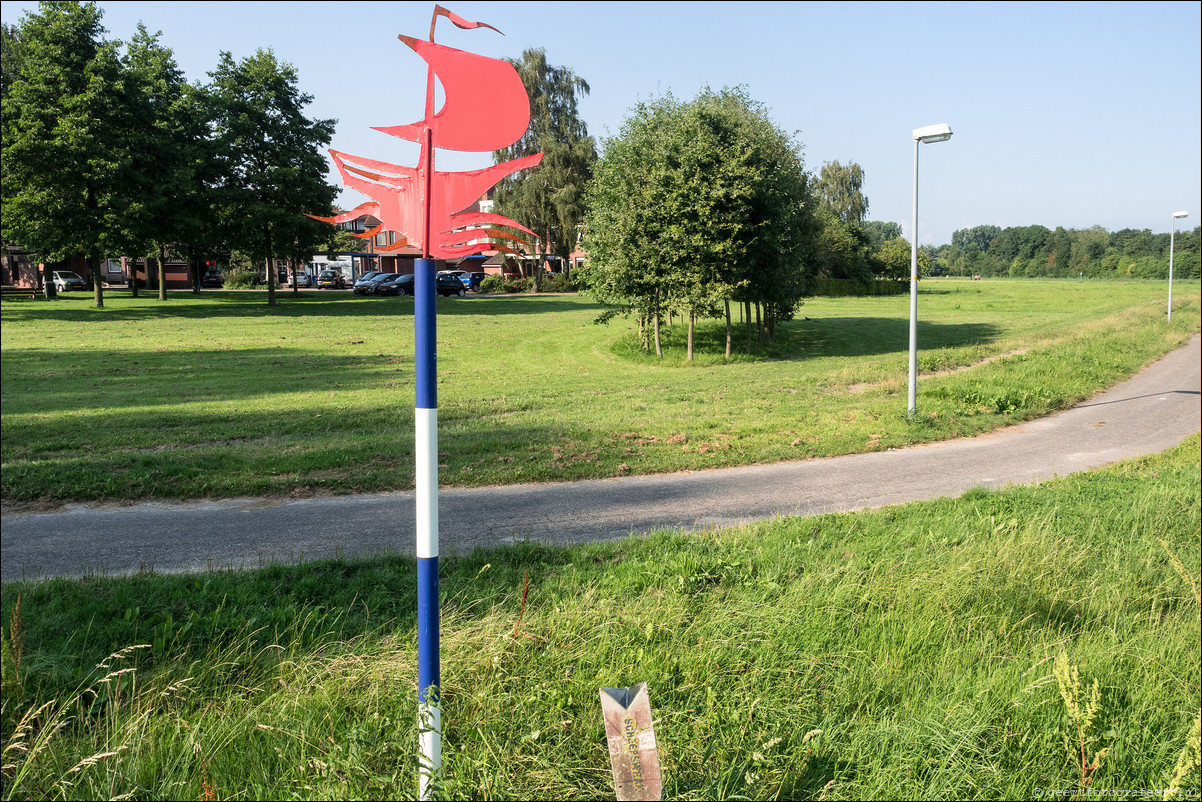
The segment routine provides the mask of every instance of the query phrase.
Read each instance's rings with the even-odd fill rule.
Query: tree
[[[137,191],[138,201],[127,214],[128,255],[155,255],[158,265],[158,290],[160,300],[166,300],[165,265],[170,251],[195,238],[197,201],[205,196],[204,187],[198,179],[198,163],[204,161],[203,95],[187,84],[170,51],[159,44],[160,32],[152,35],[140,24],[128,45],[124,61],[125,77],[124,85],[132,115],[128,139],[133,155],[128,164],[126,182]]]
[[[844,221],[827,206],[823,205],[817,213],[821,227],[816,244],[816,265],[819,275],[828,278],[869,282],[873,278],[868,259],[868,250],[863,232],[858,226]]]
[[[278,62],[271,50],[261,51],[235,64],[232,54],[222,51],[210,89],[215,116],[211,125],[217,180],[214,196],[219,209],[219,222],[229,241],[265,264],[269,305],[275,305],[275,259],[278,253],[316,252],[329,233],[304,214],[329,215],[337,189],[325,181],[326,165],[321,149],[331,141],[335,120],[311,120],[303,113],[313,96],[300,92],[295,67]]]
[[[128,187],[122,183],[130,156],[125,137],[129,120],[123,98],[121,70],[115,42],[102,39],[101,11],[94,3],[42,2],[37,13],[24,15],[19,24],[19,70],[3,97],[4,241],[18,242],[38,255],[46,265],[75,256],[85,257],[94,289],[95,306],[104,306],[100,262],[122,238],[123,213],[129,206]],[[42,277],[47,297],[53,296],[53,283]]]
[[[568,68],[548,65],[544,49],[528,49],[516,60],[510,59],[526,87],[531,109],[531,123],[524,136],[508,148],[493,153],[494,163],[499,163],[543,152],[540,166],[505,178],[497,186],[495,201],[499,213],[525,224],[540,236],[543,257],[535,274],[535,288],[537,292],[546,255],[551,252],[567,262],[577,240],[577,230],[584,217],[583,194],[597,156],[595,143],[578,114],[577,100],[589,93],[589,84]]]
[[[637,106],[618,137],[607,143],[587,192],[585,243],[590,258],[582,282],[597,297],[616,311],[638,312],[645,346],[662,354],[658,325],[664,312],[679,311],[689,316],[689,355],[691,359],[693,323],[698,315],[714,315],[730,298],[761,304],[784,320],[813,283],[805,246],[812,237],[812,201],[799,149],[741,89],[706,90],[690,103],[681,103],[671,96]]]
[[[912,253],[912,245],[902,237],[896,237],[885,243],[873,257],[877,274],[885,278],[900,281],[908,280],[910,276]],[[931,271],[931,255],[926,249],[920,248],[918,254],[918,268],[920,276]]]
[[[902,236],[902,227],[897,222],[873,221],[863,221],[860,226],[867,244],[871,252],[876,252],[888,241]]]
[[[20,32],[17,26],[6,23],[0,23],[0,98],[6,101],[9,95],[10,88],[20,75],[22,61]],[[0,165],[0,172],[3,176],[0,180],[0,207],[8,208],[10,189],[16,185],[9,180],[7,169],[8,161],[6,157]],[[0,252],[3,256],[5,266],[11,270],[7,230],[0,226]],[[8,106],[4,105],[4,120],[8,119]],[[8,132],[5,128],[4,143],[8,143]]]
[[[855,161],[844,165],[837,161],[823,163],[815,188],[816,193],[822,204],[844,223],[858,226],[868,213],[868,198],[861,192],[864,178],[862,168]]]

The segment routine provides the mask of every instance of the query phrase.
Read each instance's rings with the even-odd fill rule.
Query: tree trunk
[[[534,267],[534,278],[532,290],[535,294],[541,292],[541,279],[546,263],[548,238],[545,236],[542,241],[541,254],[537,264]]]
[[[268,292],[268,306],[275,306],[275,284],[274,269],[272,255],[272,241],[271,237],[270,224],[264,225],[266,248],[266,276]]]
[[[730,307],[730,303],[729,299],[725,299],[724,304],[725,310],[726,332],[726,342],[725,357],[728,361],[732,354],[732,324]]]
[[[49,263],[42,262],[41,267],[41,272],[42,288],[45,299],[52,300],[56,298],[57,292],[53,282],[53,271]]]
[[[757,345],[762,347],[764,344],[764,336],[761,313],[761,305],[758,301],[755,305],[755,314],[757,338]]]
[[[748,299],[743,305],[746,313],[745,316],[746,352],[749,356],[752,352],[751,304]]]
[[[139,289],[137,281],[137,266],[135,257],[128,257],[129,275],[129,284],[131,292],[131,297],[136,298],[139,296]]]
[[[696,315],[694,310],[690,309],[688,313],[687,355],[687,361],[693,361],[693,340]]]
[[[160,301],[167,301],[166,286],[166,270],[167,248],[165,244],[160,244],[157,271],[158,297]]]
[[[656,353],[657,357],[663,357],[660,335],[660,322],[659,293],[656,293],[653,315],[654,336]]]
[[[93,284],[94,288],[94,306],[101,309],[104,305],[103,296],[103,290],[99,266],[100,260],[98,256],[94,255],[90,255],[86,261]]]

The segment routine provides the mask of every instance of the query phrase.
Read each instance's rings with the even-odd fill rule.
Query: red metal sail
[[[435,171],[431,184],[432,198],[422,198],[425,182],[424,160],[419,160],[419,167],[408,167],[331,150],[331,154],[346,186],[356,189],[374,200],[374,204],[365,204],[358,209],[372,208],[371,213],[380,220],[382,229],[397,232],[411,245],[437,256],[463,255],[458,251],[452,253],[444,249],[457,239],[447,237],[453,230],[473,226],[506,226],[535,236],[533,232],[514,221],[499,215],[460,214],[503,178],[516,171],[537,165],[541,161],[542,153],[473,171],[453,172]],[[428,203],[434,242],[425,243],[423,233],[423,205],[420,200]],[[330,222],[340,222],[351,217],[341,215]],[[487,242],[472,253],[490,249]]]
[[[490,250],[512,251],[502,240],[528,245],[516,232],[534,233],[512,220],[498,215],[465,212],[468,208],[507,175],[540,164],[542,153],[472,171],[442,172],[434,170],[434,148],[484,152],[506,148],[524,135],[530,120],[529,100],[519,74],[510,63],[433,43],[434,26],[440,16],[465,29],[494,26],[465,19],[440,6],[435,6],[429,42],[402,35],[398,37],[428,64],[425,118],[408,125],[375,128],[379,131],[421,144],[422,151],[416,167],[408,167],[330,150],[344,183],[373,199],[338,216],[315,218],[336,224],[370,213],[380,220],[380,225],[360,237],[372,236],[379,231],[397,232],[399,240],[387,249],[394,250],[408,243],[429,257],[458,256]],[[442,83],[445,98],[442,108],[434,112],[434,77]]]
[[[397,37],[424,59],[442,84],[445,98],[443,105],[432,118],[405,125],[374,128],[379,131],[422,144],[426,126],[431,127],[437,148],[464,151],[491,151],[507,147],[525,134],[530,119],[529,102],[524,85],[514,67],[506,62],[402,35]]]

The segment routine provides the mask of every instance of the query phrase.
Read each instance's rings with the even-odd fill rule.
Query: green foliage
[[[867,282],[845,279],[819,278],[816,284],[813,296],[832,298],[842,297],[896,295],[909,293],[909,282],[901,282],[875,279]]]
[[[853,224],[845,222],[828,208],[824,207],[818,213],[821,229],[817,242],[815,257],[819,276],[824,278],[855,281],[865,283],[871,280],[873,273],[868,257],[868,248],[861,230]]]
[[[844,165],[837,161],[823,163],[819,177],[815,183],[815,194],[826,209],[843,222],[855,226],[859,226],[868,213],[868,199],[862,191],[864,177],[862,168],[855,161]]]
[[[636,107],[617,138],[608,141],[590,187],[585,246],[591,258],[577,278],[601,302],[638,315],[645,324],[647,349],[663,316],[678,312],[693,318],[717,315],[727,301],[762,304],[771,322],[789,319],[801,298],[813,288],[811,249],[815,230],[809,185],[798,146],[772,124],[764,109],[739,88],[705,91],[686,104],[669,95]]]
[[[583,194],[597,156],[595,144],[578,112],[578,100],[589,93],[588,83],[568,68],[548,64],[545,49],[525,50],[520,59],[511,60],[526,88],[531,108],[531,123],[526,133],[518,142],[493,154],[496,164],[542,152],[542,160],[537,167],[505,178],[498,184],[495,197],[497,211],[526,226],[540,237],[543,254],[554,253],[566,261],[575,248],[579,226],[584,217]]]
[[[223,273],[223,289],[253,289],[263,285],[262,275],[256,270],[249,267],[233,267]]]
[[[887,241],[902,237],[902,229],[899,223],[871,220],[860,222],[860,228],[863,233],[869,249],[874,252],[880,248]]]
[[[261,51],[236,63],[229,52],[221,53],[209,92],[215,115],[212,125],[213,156],[220,182],[214,193],[226,239],[251,254],[260,263],[273,265],[277,255],[304,263],[328,241],[329,227],[304,215],[329,215],[337,189],[325,181],[326,163],[321,149],[331,141],[335,120],[311,120],[303,113],[313,98],[299,89],[297,72],[292,65],[278,62],[272,51]],[[268,305],[274,304],[275,270],[267,269]]]
[[[1119,278],[1167,279],[1169,270],[1170,245],[1173,252],[1173,274],[1176,279],[1196,279],[1202,276],[1202,250],[1199,227],[1189,230],[1153,235],[1150,230],[1125,229],[1110,233],[1100,226],[1080,230],[1037,226],[1009,228],[987,225],[953,232],[950,244],[938,247],[936,257],[954,275],[969,275],[1026,277]]]
[[[3,126],[4,242],[17,242],[49,263],[82,254],[87,259],[95,288],[95,304],[102,305],[99,261],[120,242],[125,213],[135,201],[125,180],[133,155],[125,135],[133,121],[128,105],[123,102],[122,73],[116,42],[102,39],[101,11],[94,3],[44,2],[36,13],[28,13],[21,18],[17,35],[5,40],[19,51],[18,74],[5,76],[10,82],[3,97]]]
[[[479,287],[479,292],[483,294],[488,294],[504,292],[505,278],[500,274],[488,274],[483,279]]]

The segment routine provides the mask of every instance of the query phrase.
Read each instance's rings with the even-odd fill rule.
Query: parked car
[[[396,274],[377,272],[371,274],[366,274],[355,283],[353,290],[354,294],[367,295],[371,295],[376,294],[378,283],[388,279]]]
[[[466,289],[462,281],[455,275],[447,273],[439,273],[436,278],[436,293],[441,296],[448,296],[457,295],[461,297],[466,295]]]
[[[352,289],[357,292],[361,285],[363,285],[382,275],[389,275],[378,271],[370,271],[360,275],[353,283]]]
[[[69,271],[54,271],[52,280],[56,290],[60,292],[71,290],[86,290],[87,286],[83,279],[73,272]]]
[[[386,277],[375,283],[375,294],[380,295],[414,295],[414,276],[411,274],[401,274],[399,275],[386,275]]]
[[[305,272],[293,272],[289,275],[288,286],[295,286],[299,288],[307,288],[312,286],[312,280],[310,275]]]
[[[341,273],[336,270],[329,269],[323,270],[319,273],[316,284],[319,289],[324,288],[343,289],[346,287],[346,283]]]
[[[471,291],[478,292],[486,274],[483,272],[469,272],[461,276],[461,280],[464,284],[466,289]]]
[[[201,287],[208,287],[219,288],[223,287],[224,281],[222,273],[219,271],[209,269],[201,276],[200,283]]]

